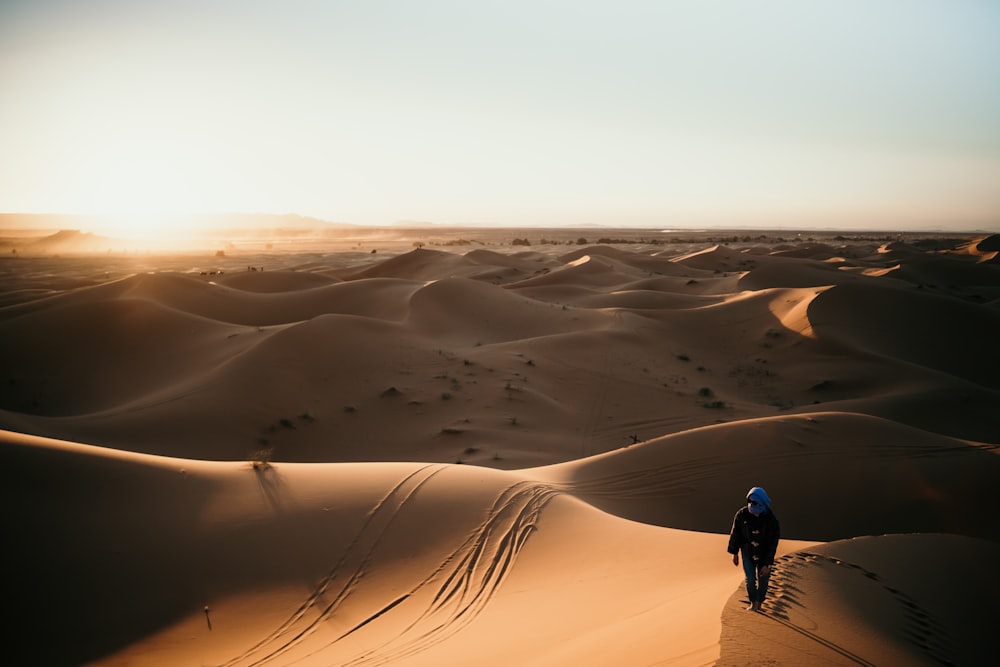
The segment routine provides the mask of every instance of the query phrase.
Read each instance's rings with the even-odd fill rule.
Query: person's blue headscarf
[[[772,502],[762,487],[753,487],[747,494],[748,510],[755,516],[759,516],[765,512],[769,507]],[[759,504],[755,505],[753,501]]]

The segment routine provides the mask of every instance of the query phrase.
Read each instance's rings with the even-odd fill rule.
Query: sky
[[[177,214],[229,212],[291,213],[369,226],[407,221],[505,226],[598,225],[641,227],[732,226],[1000,230],[1000,2],[993,0],[632,0],[596,1],[356,0],[155,0],[0,0],[0,211],[98,214],[132,229],[163,229]]]

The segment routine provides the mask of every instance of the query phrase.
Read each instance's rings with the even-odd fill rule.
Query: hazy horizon
[[[294,213],[252,213],[226,212],[215,214],[181,214],[164,216],[164,221],[171,223],[149,236],[167,238],[178,232],[219,232],[240,230],[287,231],[315,229],[323,231],[378,229],[439,229],[446,230],[479,229],[506,230],[584,229],[663,232],[701,232],[752,231],[777,232],[788,231],[841,232],[858,235],[870,233],[959,234],[990,234],[1000,231],[983,227],[951,227],[928,225],[910,225],[903,227],[773,224],[700,225],[679,223],[671,225],[612,223],[517,224],[509,225],[469,222],[444,223],[427,220],[398,220],[390,222],[365,224],[323,219]],[[0,231],[75,231],[106,236],[110,217],[96,214],[50,213],[17,213],[0,211]],[[128,229],[114,230],[127,239]]]
[[[1000,5],[973,1],[871,2],[509,2],[496,7],[446,1],[361,3],[182,1],[45,0],[0,3],[0,211],[97,215],[107,220],[99,234],[163,235],[179,216],[241,211],[296,215],[362,226],[420,225],[530,227],[1000,230]]]

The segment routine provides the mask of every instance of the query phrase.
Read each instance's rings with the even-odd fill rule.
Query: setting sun
[[[136,212],[104,216],[98,216],[94,228],[95,233],[124,241],[147,243],[157,245],[169,240],[182,230],[179,216],[170,214],[153,215],[136,209]]]

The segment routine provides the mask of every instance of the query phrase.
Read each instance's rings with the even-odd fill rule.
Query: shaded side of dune
[[[789,538],[826,541],[891,532],[948,532],[996,540],[997,521],[992,497],[994,481],[1000,478],[1000,454],[995,447],[955,440],[873,417],[836,413],[818,413],[807,416],[777,417],[695,429],[596,457],[536,470],[538,477],[560,484],[588,502],[614,514],[642,522],[691,530],[728,533],[733,513],[749,487],[764,486],[774,500],[774,509],[782,523],[782,534]]]

